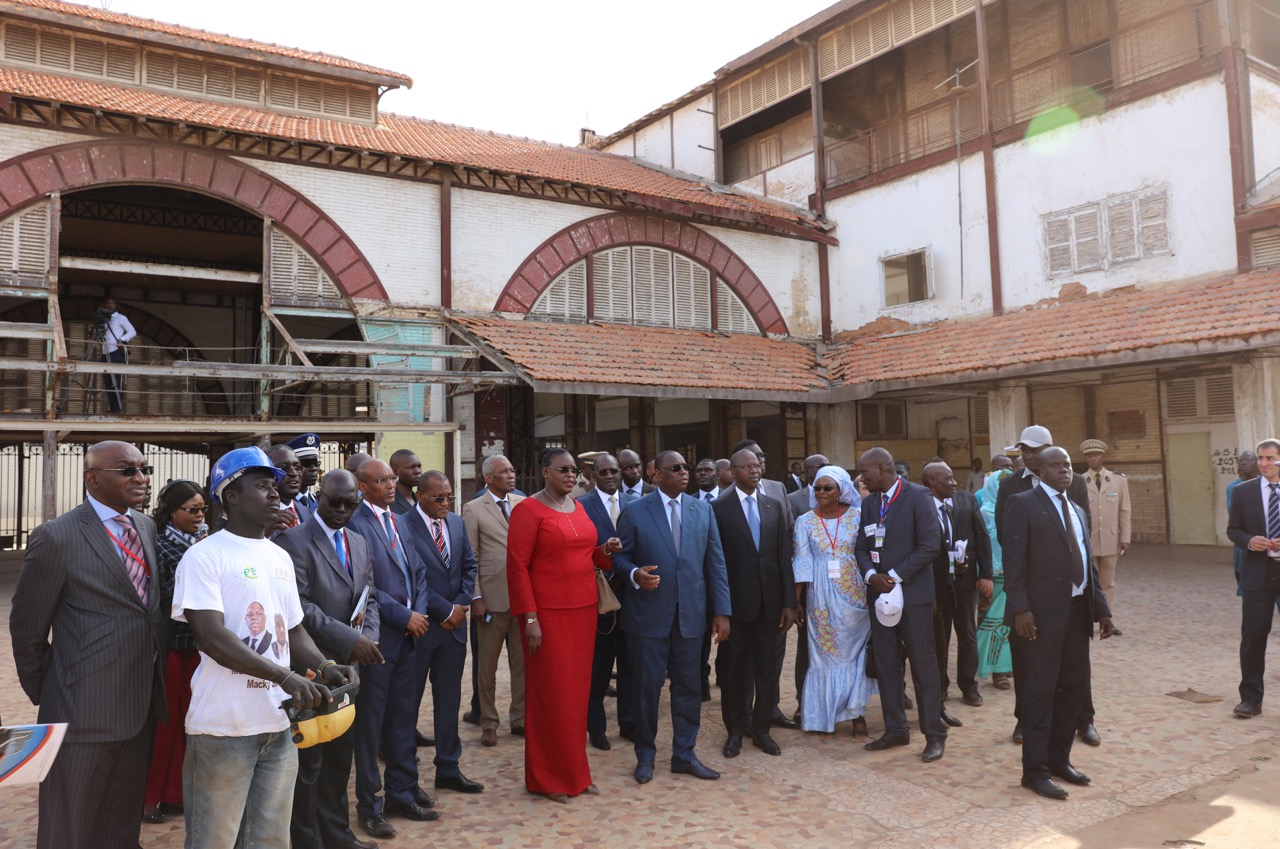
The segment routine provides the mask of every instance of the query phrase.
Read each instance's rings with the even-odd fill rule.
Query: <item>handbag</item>
[[[598,613],[602,615],[621,610],[621,603],[611,588],[602,570],[596,568],[595,575],[598,597]]]

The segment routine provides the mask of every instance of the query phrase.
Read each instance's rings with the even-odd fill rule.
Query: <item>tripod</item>
[[[82,391],[82,415],[96,414],[99,394],[99,375],[90,372],[68,377],[61,390],[57,407],[59,415],[65,412],[72,384],[79,386]],[[92,327],[81,358],[82,362],[100,362],[104,361],[103,344],[107,330],[105,324],[95,323]],[[104,374],[101,378],[107,392],[117,392],[123,408],[124,383],[125,379],[123,375],[113,375],[109,381]],[[125,364],[128,360],[127,348],[120,345],[117,349],[125,352]],[[115,387],[110,386],[114,381]]]

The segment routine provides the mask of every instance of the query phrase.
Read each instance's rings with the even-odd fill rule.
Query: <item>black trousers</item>
[[[884,626],[876,616],[872,615],[872,642],[886,731],[895,734],[910,733],[904,705],[905,687],[896,684],[905,680],[904,652],[899,648],[899,639],[909,659],[921,729],[928,740],[946,740],[947,728],[941,719],[942,705],[934,638],[932,603],[907,605],[903,610],[900,622],[892,628]]]
[[[1272,627],[1273,613],[1280,598],[1280,563],[1270,563],[1266,579],[1260,588],[1243,592],[1240,655],[1241,681],[1239,691],[1241,700],[1261,704],[1263,700],[1266,644]]]
[[[39,785],[38,798],[39,811],[37,849],[136,849],[139,841],[146,776],[155,723],[149,718],[134,737],[125,740],[99,743],[78,743],[65,740],[45,780]]]
[[[937,658],[941,691],[946,694],[951,682],[948,672],[948,661],[951,635],[954,630],[957,642],[957,684],[962,695],[977,692],[977,676],[978,658],[976,632],[976,617],[978,593],[976,587],[968,589],[953,586],[939,597],[934,618],[935,636],[935,651]]]
[[[476,719],[478,724],[480,713],[479,701],[478,660],[478,627],[475,617],[469,615],[469,638],[472,693],[470,705],[470,712]]]
[[[355,725],[345,733],[324,744],[298,750],[298,775],[295,787],[290,833],[292,846],[332,849],[351,845],[356,838],[350,828],[348,789],[355,747]]]
[[[123,412],[123,376],[108,372],[103,374],[103,380],[110,412],[117,413]],[[123,349],[117,348],[117,350],[103,355],[103,362],[122,364],[126,363],[126,355]]]
[[[588,733],[592,735],[607,735],[607,718],[604,706],[604,701],[616,661],[617,671],[617,695],[616,704],[619,729],[631,729],[634,724],[631,714],[633,701],[631,667],[626,645],[626,637],[620,626],[620,611],[598,617],[587,717]]]
[[[1010,645],[1015,661],[1015,669],[1022,667],[1022,676],[1023,776],[1030,779],[1049,778],[1051,769],[1070,765],[1070,754],[1089,681],[1089,646],[1092,630],[1088,604],[1083,597],[1072,599],[1067,623],[1062,633],[1050,634],[1039,628],[1035,640],[1025,640],[1014,632],[1010,633]]]
[[[778,701],[777,622],[761,616],[754,620],[732,618],[729,637],[721,647],[720,653],[727,656],[728,678],[724,682],[722,698],[722,715],[728,733],[742,735],[768,733]]]

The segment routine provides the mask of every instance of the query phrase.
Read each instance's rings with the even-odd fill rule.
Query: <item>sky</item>
[[[382,110],[565,144],[577,144],[582,126],[605,136],[711,78],[720,67],[832,4],[835,0],[648,0],[642,3],[606,3],[595,0],[515,0],[444,2],[437,0],[306,0],[302,3],[263,0],[76,0],[81,4],[247,38],[333,54],[407,74],[415,80],[412,89],[389,92],[381,101]]]

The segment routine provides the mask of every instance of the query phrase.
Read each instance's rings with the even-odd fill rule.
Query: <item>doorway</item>
[[[1167,438],[1168,498],[1171,526],[1171,540],[1173,544],[1216,545],[1214,489],[1214,471],[1211,465],[1210,433],[1206,430],[1182,433],[1169,433]]]

